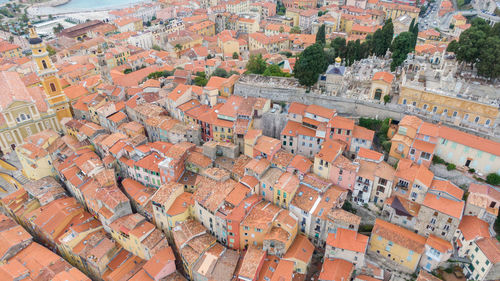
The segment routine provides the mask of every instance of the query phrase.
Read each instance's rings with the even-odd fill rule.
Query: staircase
[[[25,177],[21,170],[15,170],[17,171],[13,171],[12,175],[17,181],[23,185],[24,185],[30,181],[27,177]]]

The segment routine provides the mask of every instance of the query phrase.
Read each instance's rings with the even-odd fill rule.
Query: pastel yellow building
[[[293,26],[299,26],[299,24],[300,12],[303,11],[303,10],[295,8],[289,8],[285,10],[287,11],[286,12],[285,17],[287,18],[291,18],[293,23]]]
[[[291,173],[287,172],[281,175],[274,187],[274,194],[273,199],[275,204],[283,208],[288,209],[289,205],[295,194],[299,186],[300,182],[299,178],[295,175]]]
[[[416,270],[425,249],[426,238],[411,231],[380,219],[376,219],[369,242],[369,251],[373,252],[406,268],[409,272],[413,272]]]
[[[451,95],[446,95],[416,87],[405,85],[401,87],[398,103],[405,105],[410,105],[427,112],[442,116],[445,118],[451,118],[451,120],[446,120],[458,124],[464,121],[489,127],[494,126],[495,121],[499,114],[499,110],[497,106],[492,105]]]
[[[387,2],[379,2],[378,7],[379,9],[383,10],[386,14],[386,19],[390,18],[394,20],[399,17],[405,15],[407,15],[413,18],[417,19],[420,11],[421,10],[417,7],[411,6],[409,5],[399,4]]]
[[[50,156],[47,151],[47,149],[54,141],[60,137],[59,134],[52,130],[46,130],[27,137],[25,143],[16,147],[16,152],[19,160],[23,168],[24,175],[31,180],[37,180],[47,176],[53,176],[56,174],[52,164]]]
[[[190,193],[184,192],[184,188],[182,184],[173,182],[169,182],[169,183],[162,185],[152,197],[153,213],[156,226],[168,235],[167,237],[171,238],[173,228],[180,222],[187,220],[192,215],[192,194]]]
[[[19,58],[23,56],[21,47],[18,45],[10,43],[11,42],[4,41],[0,39],[0,56],[6,58]]]
[[[205,21],[200,22],[193,25],[187,29],[199,35],[204,36],[214,36],[215,34],[215,24],[214,22],[209,20],[205,20]]]

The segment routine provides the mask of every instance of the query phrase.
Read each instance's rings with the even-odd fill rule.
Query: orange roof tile
[[[321,271],[319,276],[319,280],[331,281],[350,280],[352,273],[354,269],[354,265],[350,262],[342,259],[325,259],[323,263]]]
[[[465,201],[459,201],[448,199],[447,198],[430,193],[427,193],[422,204],[422,205],[432,209],[456,218],[461,219],[465,204]]]
[[[365,253],[367,246],[369,237],[365,235],[360,234],[354,230],[339,228],[336,233],[329,233],[327,239],[326,244],[335,248],[339,248],[345,250],[352,251],[360,253]]]
[[[453,247],[450,242],[436,236],[432,234],[431,233],[427,239],[426,244],[442,253],[445,253],[452,250],[454,248]]]
[[[373,81],[378,80],[382,80],[389,84],[391,84],[394,78],[394,75],[388,72],[380,71],[375,73],[372,79]]]
[[[393,224],[377,218],[374,227],[372,231],[372,235],[374,234],[380,236],[401,246],[408,249],[412,250],[417,253],[422,254],[425,248],[426,238],[411,231],[402,227]]]
[[[314,250],[314,246],[304,234],[300,234],[296,236],[294,241],[290,247],[287,251],[283,258],[284,259],[300,260],[307,264],[310,264]]]
[[[458,228],[462,233],[466,241],[474,240],[478,238],[491,237],[489,230],[489,225],[487,222],[480,219],[474,216],[469,216],[465,215],[467,216],[463,216]]]

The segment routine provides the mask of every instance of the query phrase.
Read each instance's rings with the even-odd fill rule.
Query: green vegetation
[[[476,67],[478,74],[484,77],[492,79],[500,77],[500,23],[495,24],[493,28],[481,18],[474,18],[471,23],[471,27],[463,32],[460,36],[458,42],[452,41],[448,46],[447,51],[455,53],[458,61],[467,63],[472,67]]]
[[[469,4],[470,4],[471,0],[457,0],[457,6],[460,8],[458,9],[462,9],[465,6]]]
[[[228,77],[228,73],[225,69],[221,68],[218,68],[213,71],[212,76],[223,77],[221,78],[226,78]]]
[[[456,165],[451,163],[448,163],[446,166],[447,170],[450,171],[451,171],[456,169]]]
[[[328,13],[328,10],[322,11],[321,10],[319,11],[318,12],[317,16],[320,17]]]
[[[374,225],[366,224],[364,225],[360,225],[359,228],[359,232],[363,232],[364,233],[369,232],[371,233],[373,229]]]
[[[204,86],[208,83],[208,78],[207,80],[206,73],[204,72],[198,72],[197,71],[196,76],[194,79],[194,83],[195,85],[203,87]]]
[[[500,175],[499,175],[496,173],[491,173],[487,175],[486,180],[487,183],[493,185],[500,185]]]
[[[128,68],[124,70],[124,74],[127,74],[132,72],[134,71],[130,68]]]
[[[328,65],[325,54],[323,48],[321,44],[316,43],[306,48],[300,55],[295,65],[294,72],[295,77],[298,79],[300,84],[304,85],[309,87],[313,85],[317,82],[319,75],[325,71]]]
[[[294,55],[289,51],[282,51],[278,53],[285,56],[288,58],[292,57]]]
[[[166,71],[159,71],[150,73],[147,77],[149,79],[157,79],[161,77],[166,77],[174,75],[172,71],[168,71],[164,70]]]
[[[59,22],[58,25],[54,27],[53,28],[54,33],[56,33],[56,34],[61,32],[64,28]]]
[[[447,164],[447,162],[443,159],[436,155],[434,155],[432,159],[432,163],[435,164]]]
[[[395,71],[395,69],[403,63],[406,59],[408,54],[413,50],[413,42],[414,34],[410,32],[401,32],[394,40],[390,48],[392,54],[391,71]]]
[[[285,15],[286,11],[286,8],[281,1],[277,1],[276,6],[276,11],[277,15]]]
[[[342,207],[343,210],[350,212],[354,214],[356,214],[357,211],[353,207],[350,201],[349,200],[345,200],[345,201]]]
[[[52,56],[56,54],[56,50],[50,45],[46,45],[48,46],[46,48],[49,55],[50,56]]]
[[[236,52],[235,51],[232,55],[232,58],[235,59],[239,59],[239,54]]]
[[[392,98],[391,97],[390,95],[386,95],[383,97],[384,103],[385,104],[390,103]]]
[[[267,67],[266,62],[263,58],[261,54],[257,54],[259,55],[251,55],[250,58],[247,63],[246,68],[248,73],[259,74],[263,74]]]
[[[301,30],[299,26],[294,26],[290,29],[290,33],[295,34],[300,34],[301,32]]]
[[[389,152],[390,151],[391,143],[389,139],[388,141],[387,134],[390,124],[390,120],[391,119],[387,118],[383,120],[379,120],[370,118],[363,118],[363,117],[359,119],[359,126],[375,131],[377,136],[376,140],[378,140],[378,144],[382,147],[385,152]]]
[[[323,47],[326,43],[325,26],[323,23],[318,30],[316,34],[316,43],[321,44]]]
[[[272,64],[272,65],[267,66],[266,70],[264,71],[263,76],[268,76],[285,77],[290,77],[290,74],[288,73],[284,73],[278,65],[276,65]]]
[[[152,49],[158,51],[162,51],[162,48],[159,46],[155,44],[152,46]]]

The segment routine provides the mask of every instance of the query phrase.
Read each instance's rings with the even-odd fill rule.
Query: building
[[[410,105],[416,108],[421,109],[426,112],[443,116],[452,123],[458,123],[465,121],[474,124],[482,125],[486,127],[490,127],[494,126],[496,118],[498,117],[499,113],[498,107],[488,103],[460,97],[448,94],[444,94],[440,92],[409,85],[403,85],[401,88],[398,103],[404,105]]]
[[[0,39],[0,53],[2,57],[7,58],[20,58],[23,56],[21,47],[19,45],[11,43],[7,41],[3,40]]]
[[[371,99],[376,100],[383,102],[385,96],[390,96],[392,91],[392,84],[394,80],[394,76],[390,73],[386,72],[376,72],[373,76],[370,89],[370,95]]]
[[[369,251],[375,253],[379,256],[392,261],[400,265],[412,274],[416,270],[425,249],[426,238],[411,231],[382,220],[377,218],[370,238],[369,247]]]
[[[31,180],[37,180],[47,176],[55,176],[56,174],[51,161],[52,159],[46,149],[60,136],[54,130],[46,130],[27,137],[25,141],[22,145],[16,147],[16,154],[23,168],[24,175]]]
[[[421,260],[420,265],[423,269],[429,272],[433,271],[435,269],[440,266],[451,258],[453,251],[453,247],[450,242],[430,234],[426,241],[425,248],[425,253]]]
[[[425,122],[414,116],[405,116],[400,122],[396,133],[391,140],[392,144],[389,156],[395,159],[408,158],[427,166],[430,165],[433,155],[436,155],[448,162],[454,164],[458,167],[463,167],[469,169],[474,169],[478,172],[484,174],[500,172],[500,162],[495,160],[499,157],[500,143],[470,134],[442,125],[436,125]]]
[[[353,200],[359,204],[365,204],[372,202],[380,207],[386,199],[391,195],[396,171],[393,167],[383,160],[384,158],[383,154],[381,154],[372,150],[361,148],[358,154],[356,161],[359,165],[359,169],[356,175],[356,181],[353,192]]]
[[[309,266],[311,263],[314,250],[314,246],[309,240],[306,236],[300,234],[296,236],[296,237],[292,245],[283,257],[282,260],[285,260],[294,262],[294,271],[300,274],[305,274],[308,272]]]
[[[64,118],[72,116],[70,105],[67,97],[64,93],[58,76],[57,71],[50,58],[44,42],[40,39],[33,26],[29,26],[29,41],[32,52],[32,57],[37,67],[36,73],[40,78],[49,108],[53,109],[56,114],[58,122]]]
[[[462,218],[465,205],[465,202],[461,199],[463,195],[463,190],[446,181],[438,181],[445,183],[443,184],[434,183],[425,196],[420,208],[415,226],[416,233],[427,236],[433,234],[438,237],[450,241],[454,235]],[[452,192],[446,192],[452,190]]]
[[[465,208],[464,215],[471,216],[476,216],[492,225],[496,219],[498,215],[498,211],[500,207],[500,192],[495,187],[484,184],[471,183],[468,190],[469,194],[467,198]]]
[[[324,259],[320,274],[318,278],[319,281],[329,281],[346,280],[350,280],[354,271],[354,265],[346,260],[340,259]]]
[[[463,266],[463,271],[466,277],[475,280],[497,280],[500,276],[500,242],[496,238],[492,237],[493,238],[483,238],[472,242],[469,248],[470,249],[466,256],[471,262],[468,266],[466,265]]]
[[[61,126],[58,121],[55,110],[49,107],[46,101],[42,90],[38,87],[26,88],[18,74],[14,72],[0,72],[0,86],[3,90],[5,94],[0,103],[0,147],[3,153],[8,153],[15,150],[16,146],[23,144],[26,137],[43,131],[47,129],[51,129],[55,131],[61,130]]]
[[[365,265],[365,253],[367,249],[369,237],[365,235],[360,234],[354,230],[339,228],[336,232],[328,234],[325,251],[325,258],[332,259],[342,259],[350,262],[358,269],[362,269]]]

